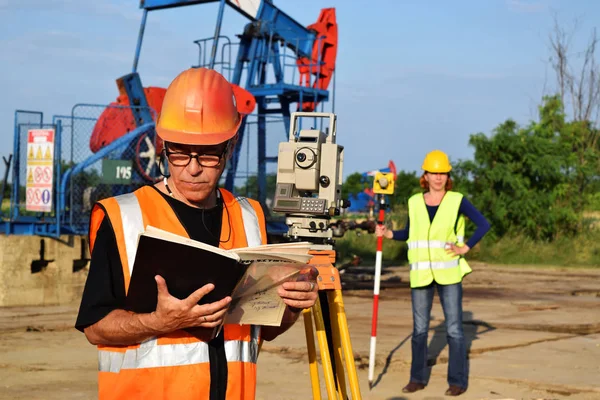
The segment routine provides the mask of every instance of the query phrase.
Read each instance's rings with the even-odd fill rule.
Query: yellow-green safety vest
[[[457,192],[447,191],[431,223],[425,201],[422,193],[414,195],[408,200],[408,210],[410,222],[408,244],[408,258],[410,266],[410,280],[411,288],[423,287],[428,285],[434,281],[439,284],[447,285],[461,282],[463,277],[472,271],[465,259],[459,256],[452,256],[446,253],[446,243],[454,243],[460,246],[464,246],[465,221],[464,216],[458,214],[463,195]]]

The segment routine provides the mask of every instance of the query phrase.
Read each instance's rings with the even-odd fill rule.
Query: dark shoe
[[[425,387],[425,385],[423,384],[418,383],[414,382],[409,382],[402,390],[402,392],[407,393],[411,393],[415,392],[419,390],[423,390]]]
[[[450,386],[445,393],[445,395],[450,396],[458,396],[466,392],[466,389],[462,388],[458,386],[450,385]]]

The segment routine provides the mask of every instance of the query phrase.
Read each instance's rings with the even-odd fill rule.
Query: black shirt
[[[123,309],[126,296],[125,292],[123,270],[114,232],[109,219],[105,217],[98,230],[91,258],[90,266],[75,327],[81,331],[99,321],[112,311],[116,309]],[[152,186],[156,190],[164,197],[175,213],[191,239],[218,247],[221,230],[223,202],[219,195],[216,206],[207,210],[192,207],[161,192]],[[209,343],[209,348],[211,379],[210,399],[224,399],[227,382],[227,366],[224,347],[223,333]]]

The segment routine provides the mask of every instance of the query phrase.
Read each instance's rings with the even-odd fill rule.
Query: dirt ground
[[[491,266],[479,264],[464,282],[464,324],[470,356],[470,386],[463,399],[600,399],[600,269],[564,269]],[[96,399],[96,351],[73,326],[78,304],[38,308],[0,308],[0,399]],[[369,391],[367,372],[372,306],[372,290],[348,290],[343,293],[363,399],[389,400],[414,399],[443,399],[446,387],[447,351],[442,311],[437,298],[432,313],[429,351],[432,366],[430,382],[426,390],[405,396],[400,390],[409,378],[411,326],[410,291],[402,282],[394,288],[384,289],[380,297],[375,386]],[[264,345],[260,354],[257,399],[268,400],[312,398],[307,359],[304,329],[300,321],[289,331],[274,341]],[[393,283],[399,276],[405,283],[408,278],[406,268],[389,268],[382,278]]]

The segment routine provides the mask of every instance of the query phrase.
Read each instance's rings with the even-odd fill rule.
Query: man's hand
[[[376,236],[383,236],[388,239],[392,239],[393,237],[393,233],[392,231],[387,229],[384,225],[380,224],[377,224],[376,229]]]
[[[301,273],[300,278],[293,282],[284,282],[278,289],[278,294],[289,308],[300,310],[312,307],[315,303],[317,298],[318,286],[316,282],[318,271],[316,268],[312,267],[307,273]]]
[[[168,332],[180,329],[192,327],[211,328],[219,326],[222,322],[231,300],[229,296],[216,302],[202,305],[197,304],[202,298],[214,289],[214,284],[208,284],[197,290],[185,299],[180,300],[170,295],[165,281],[159,274],[155,278],[157,283],[158,295],[157,307],[156,311],[152,313],[160,330]]]
[[[318,286],[316,282],[318,275],[318,271],[314,266],[309,269],[302,271],[295,282],[285,282],[278,287],[278,293],[287,306],[280,326],[263,326],[261,329],[261,336],[265,341],[270,341],[286,331],[294,324],[300,315],[300,312],[304,309],[312,307],[316,302],[318,294]]]
[[[446,251],[446,253],[452,256],[458,256],[466,254],[470,249],[470,247],[465,244],[466,245],[460,246],[455,245],[457,244],[451,243],[447,243],[445,247]]]

